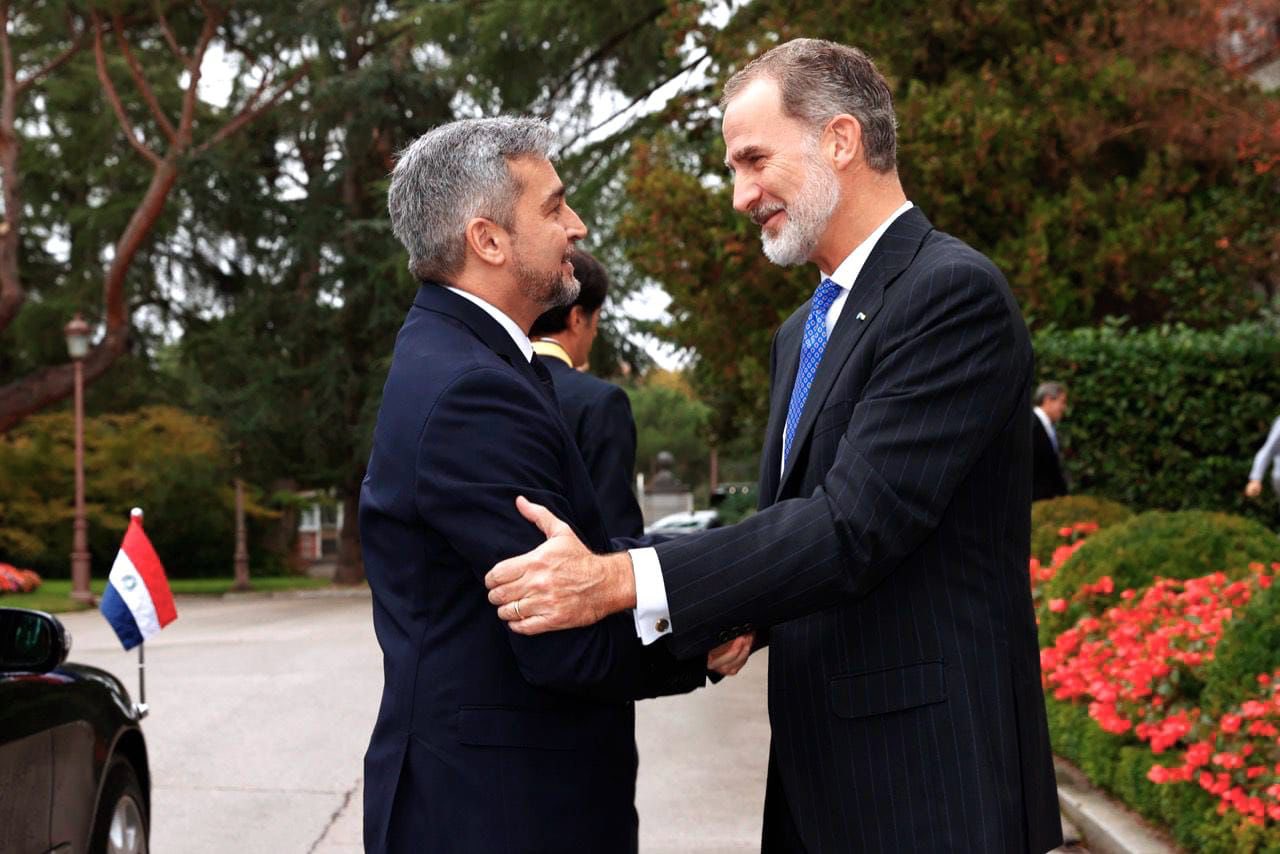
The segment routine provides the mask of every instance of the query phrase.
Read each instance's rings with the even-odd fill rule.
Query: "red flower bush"
[[[43,579],[33,570],[21,569],[6,563],[0,563],[0,594],[9,593],[24,593],[33,591],[41,585]]]
[[[1249,577],[1234,582],[1221,572],[1183,581],[1159,578],[1144,591],[1122,590],[1116,603],[1099,617],[1085,617],[1040,652],[1045,689],[1057,700],[1087,703],[1089,714],[1106,733],[1128,734],[1149,745],[1154,756],[1178,749],[1178,764],[1152,764],[1147,778],[1156,784],[1195,783],[1218,797],[1220,814],[1233,810],[1255,825],[1280,822],[1280,671],[1257,676],[1260,695],[1214,718],[1198,709],[1179,687],[1194,680],[1212,656],[1226,626],[1259,591],[1271,585],[1280,567],[1255,564]],[[1074,593],[1070,601],[1115,595],[1113,580],[1106,576]],[[1065,611],[1068,602],[1058,598],[1047,604],[1051,611]]]

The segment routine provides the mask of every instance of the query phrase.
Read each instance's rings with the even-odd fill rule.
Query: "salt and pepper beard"
[[[544,311],[572,304],[577,298],[580,292],[581,286],[575,275],[565,273],[558,269],[552,273],[536,270],[524,264],[521,255],[517,252],[514,262],[513,271],[524,294],[541,307]]]
[[[774,235],[762,229],[763,251],[770,261],[780,266],[792,266],[807,263],[829,222],[840,200],[840,188],[834,169],[822,158],[816,137],[805,150],[804,159],[806,172],[804,182],[794,198],[789,204],[761,203],[750,211],[752,219],[761,224],[780,209],[786,211],[786,220]]]

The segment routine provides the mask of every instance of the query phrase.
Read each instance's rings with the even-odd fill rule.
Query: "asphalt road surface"
[[[181,598],[178,620],[146,645],[148,718],[144,722],[153,776],[152,850],[158,854],[199,854],[303,852],[342,854],[360,851],[362,760],[381,692],[380,653],[373,635],[367,591],[335,595],[319,592],[265,597]],[[649,854],[724,854],[757,851],[768,748],[764,653],[759,653],[735,679],[690,695],[642,703],[638,706],[639,784],[637,803],[641,821],[641,851]],[[119,676],[137,699],[137,654],[125,653],[97,611],[61,615],[73,638],[72,660],[103,667]]]

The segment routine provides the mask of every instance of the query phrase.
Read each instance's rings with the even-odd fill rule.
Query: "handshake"
[[[580,541],[572,528],[544,507],[521,497],[516,500],[516,509],[548,539],[533,551],[504,560],[492,568],[485,577],[489,602],[496,606],[498,615],[517,634],[532,635],[592,624],[610,614],[636,607],[634,574],[629,556],[624,552],[605,555],[596,555]],[[752,651],[755,635],[750,631],[712,649],[707,656],[707,669],[726,677],[739,673]]]

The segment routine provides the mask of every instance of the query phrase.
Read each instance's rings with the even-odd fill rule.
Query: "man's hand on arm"
[[[635,583],[629,555],[625,552],[598,556],[584,546],[570,527],[544,507],[519,496],[516,508],[547,537],[547,541],[532,551],[500,562],[487,573],[485,583],[489,590],[489,601],[498,607],[498,614],[517,634],[532,635],[593,624],[611,614],[634,608],[636,604]]]

